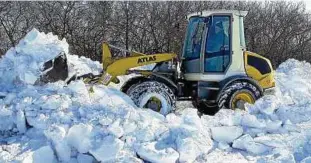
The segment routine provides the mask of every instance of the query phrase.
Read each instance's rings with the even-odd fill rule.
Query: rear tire
[[[262,94],[258,88],[252,84],[247,82],[239,81],[237,82],[235,82],[226,87],[221,93],[219,97],[220,97],[218,103],[218,107],[221,108],[225,107],[233,110],[237,108],[237,104],[236,100],[238,100],[236,95],[243,94],[245,95],[247,99],[251,99],[252,103],[253,103],[262,96]],[[244,104],[240,104],[239,106],[243,106],[243,108],[238,107],[241,109],[244,109]],[[239,100],[242,101],[244,100]]]
[[[137,106],[143,108],[143,107],[148,108],[151,99],[151,105],[154,105],[153,101],[152,101],[154,98],[158,100],[156,103],[160,105],[155,107],[157,108],[149,108],[151,109],[158,112],[163,115],[166,115],[173,111],[176,103],[176,97],[173,91],[173,90],[163,83],[162,83],[155,81],[146,81],[132,85],[127,91],[126,94],[130,96],[130,97],[134,102]]]

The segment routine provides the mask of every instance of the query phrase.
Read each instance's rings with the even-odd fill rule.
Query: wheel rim
[[[255,99],[254,98],[250,92],[242,91],[244,92],[239,92],[236,94],[234,96],[232,100],[231,105],[232,106],[231,109],[233,109],[237,108],[241,109],[245,110],[244,105],[246,103],[254,104],[255,103]]]
[[[161,100],[154,96],[152,96],[146,103],[144,106],[144,108],[148,108],[157,112],[160,112],[162,107],[162,103]]]
[[[163,95],[156,93],[152,92],[154,93],[148,93],[142,96],[144,97],[140,100],[139,105],[142,108],[148,108],[154,111],[158,112],[163,115],[164,115],[168,114],[171,110],[171,108],[167,100]]]

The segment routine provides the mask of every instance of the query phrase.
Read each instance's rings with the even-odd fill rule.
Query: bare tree
[[[275,1],[266,1],[262,2],[258,1],[207,1],[185,2],[160,2],[150,1],[132,2],[128,1],[122,2],[95,2],[52,1],[48,2],[0,2],[0,55],[4,54],[10,47],[15,46],[24,35],[33,28],[37,28],[41,31],[46,32],[51,32],[61,38],[65,38],[70,45],[70,52],[81,56],[85,56],[95,60],[100,60],[101,56],[101,45],[103,41],[107,41],[115,45],[149,54],[157,52],[173,52],[181,54],[187,21],[184,17],[193,12],[198,12],[204,10],[227,9],[245,10],[249,12],[245,20],[245,28],[248,51],[250,50],[270,58],[275,66],[289,58],[311,61],[311,38],[310,13],[305,10],[305,4],[301,2]]]

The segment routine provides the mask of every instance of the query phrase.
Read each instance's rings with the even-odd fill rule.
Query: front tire
[[[155,81],[145,81],[140,83],[132,85],[127,91],[126,94],[130,96],[130,97],[138,107],[143,108],[148,108],[160,113],[160,114],[165,115],[166,115],[173,111],[175,106],[176,101],[176,97],[173,91],[173,90],[163,83],[162,83]]]

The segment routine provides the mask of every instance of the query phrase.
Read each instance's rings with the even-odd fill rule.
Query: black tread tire
[[[127,93],[127,92],[130,88],[135,86],[136,85],[145,81],[149,81],[150,79],[147,78],[142,76],[135,76],[137,77],[133,77],[128,80],[122,85],[120,89],[123,93]]]
[[[242,81],[236,81],[226,87],[220,94],[218,102],[218,106],[220,109],[224,107],[230,109],[236,109],[234,108],[230,108],[231,106],[232,97],[238,92],[245,91],[250,92],[253,97],[255,100],[259,99],[262,95],[257,87],[252,84],[248,82]]]
[[[140,103],[142,99],[146,94],[153,93],[161,94],[165,99],[171,110],[165,114],[165,115],[173,111],[176,105],[176,95],[175,95],[173,90],[165,84],[157,81],[145,81],[143,82],[137,83],[133,85],[127,90],[126,94],[133,100],[135,104],[139,107]]]

